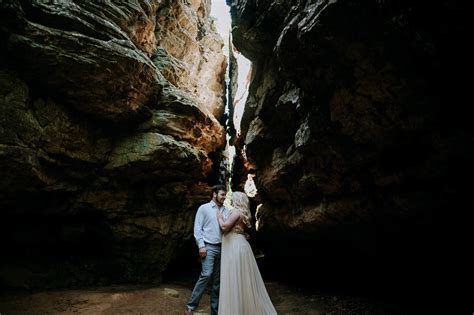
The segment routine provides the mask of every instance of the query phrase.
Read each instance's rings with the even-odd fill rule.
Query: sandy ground
[[[98,288],[55,290],[30,293],[23,292],[9,293],[3,293],[0,297],[0,315],[27,314],[130,314],[161,314],[166,315],[183,314],[184,306],[191,293],[191,289],[188,283],[164,283],[160,287],[126,286],[111,286]],[[297,315],[313,315],[366,314],[404,314],[392,306],[379,304],[364,298],[333,296],[311,293],[306,293],[294,288],[285,286],[275,283],[267,282],[266,285],[278,314]],[[209,314],[209,295],[205,294],[198,309],[195,314]]]

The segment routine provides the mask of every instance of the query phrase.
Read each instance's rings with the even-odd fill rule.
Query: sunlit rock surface
[[[144,1],[31,1],[3,1],[0,5],[0,169],[3,178],[0,184],[0,240],[3,251],[0,267],[0,285],[26,288],[94,284],[117,282],[159,282],[164,270],[186,240],[190,239],[196,206],[209,199],[209,184],[214,184],[218,177],[217,170],[225,140],[224,128],[219,122],[224,110],[224,83],[225,59],[221,51],[222,41],[214,31],[209,15],[210,1]]]

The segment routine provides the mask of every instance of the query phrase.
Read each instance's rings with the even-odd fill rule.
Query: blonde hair
[[[242,192],[238,191],[232,193],[232,202],[233,206],[241,211],[243,221],[246,226],[250,228],[251,226],[251,216],[249,204],[249,200],[246,194]]]

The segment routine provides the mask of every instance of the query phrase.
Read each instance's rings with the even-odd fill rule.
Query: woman
[[[233,192],[232,199],[232,211],[228,218],[224,221],[222,214],[218,210],[217,213],[219,224],[224,234],[222,239],[221,262],[221,271],[219,303],[218,313],[225,315],[260,315],[277,314],[268,294],[258,268],[251,248],[244,235],[244,230],[245,226],[251,227],[251,216],[249,208],[249,201],[247,195],[241,192]]]

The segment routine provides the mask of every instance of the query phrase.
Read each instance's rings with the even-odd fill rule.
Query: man
[[[200,206],[196,214],[194,226],[194,235],[201,259],[202,270],[193,290],[191,297],[186,306],[185,315],[191,315],[198,306],[201,298],[209,281],[212,280],[211,297],[211,315],[218,315],[218,301],[220,278],[220,262],[222,233],[217,219],[216,212],[217,208],[222,213],[224,217],[228,217],[228,209],[224,208],[224,203],[226,196],[226,189],[224,185],[216,185],[212,187],[212,200],[209,202]]]

